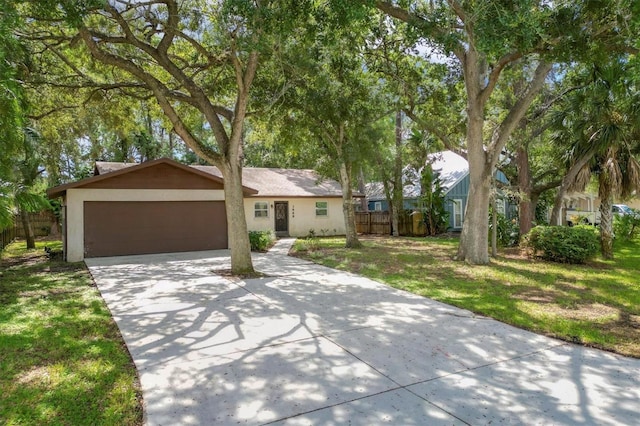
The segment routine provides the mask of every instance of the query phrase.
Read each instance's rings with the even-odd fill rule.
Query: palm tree
[[[598,181],[598,194],[601,201],[600,210],[601,219],[600,226],[602,255],[606,259],[613,259],[613,219],[612,206],[615,198],[626,198],[640,189],[640,164],[636,158],[640,139],[640,109],[639,104],[640,96],[629,76],[628,64],[621,62],[615,62],[603,67],[595,67],[591,74],[591,84],[572,95],[562,119],[563,127],[561,134],[573,141],[569,157],[574,169],[567,186],[568,190],[583,191],[595,174]]]
[[[0,179],[0,229],[13,225],[14,217],[19,214],[23,225],[28,249],[35,249],[34,233],[30,222],[29,213],[51,208],[48,200],[35,189],[38,180],[44,171],[40,166],[40,157],[37,153],[37,147],[40,142],[40,136],[34,129],[25,128],[22,142],[21,157],[13,161],[12,171],[3,173],[4,179]]]

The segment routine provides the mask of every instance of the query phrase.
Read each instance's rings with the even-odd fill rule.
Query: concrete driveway
[[[318,425],[559,424],[603,425],[640,424],[640,361],[541,337],[465,311],[388,287],[364,278],[285,256],[290,241],[284,240],[271,253],[254,256],[254,265],[269,277],[249,280],[226,279],[215,272],[230,267],[228,251],[219,251],[91,259],[86,262],[122,333],[140,374],[147,421],[148,425],[237,424]]]

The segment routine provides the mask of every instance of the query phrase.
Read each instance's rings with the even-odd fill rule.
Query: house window
[[[374,202],[374,211],[382,211],[382,202]]]
[[[316,212],[316,216],[320,216],[325,217],[323,216],[328,216],[328,204],[325,200],[321,202],[316,202],[315,205]]]
[[[504,216],[505,214],[505,200],[503,199],[497,199],[496,202],[496,209],[497,213]]]
[[[254,206],[254,214],[255,218],[264,218],[268,217],[268,203],[266,202],[256,202]]]
[[[453,227],[456,228],[460,228],[462,227],[463,215],[463,209],[462,200],[460,199],[454,199],[453,202]]]

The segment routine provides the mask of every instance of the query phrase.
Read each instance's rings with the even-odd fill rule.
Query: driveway
[[[400,291],[352,274],[337,271],[284,255],[291,240],[281,240],[275,250],[253,257],[256,268],[266,274],[266,278],[239,280],[215,274],[230,267],[229,251],[218,251],[90,259],[86,262],[119,327],[140,373],[147,425],[236,424],[317,425],[559,424],[606,425],[638,424],[640,408],[640,361],[547,338],[453,307]]]

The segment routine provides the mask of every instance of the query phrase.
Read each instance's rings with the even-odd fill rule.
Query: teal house
[[[429,155],[429,160],[434,171],[440,179],[443,190],[444,188],[445,207],[449,215],[449,231],[461,231],[465,216],[470,182],[468,162],[465,158],[451,151],[443,151]],[[410,168],[404,168],[404,186],[403,190],[405,211],[419,208],[419,202],[421,191],[419,176],[420,172]],[[381,182],[375,182],[367,185],[366,190],[369,211],[388,211],[388,205]],[[499,196],[497,203],[497,210],[508,218],[515,217],[517,206],[503,196]],[[496,179],[505,184],[510,184],[502,171],[496,171]]]

